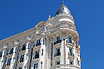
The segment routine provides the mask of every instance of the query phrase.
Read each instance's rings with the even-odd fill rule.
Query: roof
[[[71,14],[70,10],[68,9],[66,5],[64,5],[64,1],[62,4],[58,9],[56,13],[56,15],[63,14]]]

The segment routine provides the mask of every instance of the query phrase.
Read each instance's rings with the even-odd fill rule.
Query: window
[[[13,62],[15,62],[15,57],[13,57]]]
[[[26,69],[26,66],[24,66],[24,69]]]
[[[19,69],[22,69],[22,67],[19,67]]]
[[[11,59],[10,57],[7,61],[7,66],[10,66],[11,60]]]
[[[25,54],[21,55],[19,59],[19,63],[23,62],[24,60],[24,55]]]
[[[41,55],[43,56],[43,48],[42,51]]]
[[[59,36],[56,40],[56,42],[54,42],[54,45],[58,43],[61,43],[60,37]]]
[[[43,62],[41,62],[41,69],[43,69]]]
[[[60,47],[59,49],[56,49],[56,54],[53,56],[57,56],[61,55],[60,51]]]
[[[35,64],[34,65],[34,69],[38,69],[38,63],[37,63]]]
[[[15,49],[15,53],[17,53],[17,48],[13,48]]]
[[[30,48],[30,44],[28,42],[28,50]]]
[[[25,43],[22,47],[22,51],[26,49],[26,45]]]
[[[71,47],[69,50],[71,56],[73,56],[73,49]]]
[[[70,61],[70,64],[73,65],[73,61]]]
[[[2,57],[2,50],[0,53],[0,57]]]
[[[77,62],[80,67],[80,62],[77,57]]]
[[[10,49],[9,54],[13,54],[13,49],[14,48]]]
[[[35,54],[35,59],[39,58],[39,51],[36,51]]]
[[[45,40],[43,38],[43,46],[45,44]]]
[[[56,65],[59,65],[60,63],[60,61],[56,61]]]
[[[69,37],[69,43],[72,43],[72,39],[73,38]]]
[[[41,45],[40,40],[41,39],[37,40],[36,45],[37,46]]]
[[[28,58],[28,54],[26,54],[26,61]]]

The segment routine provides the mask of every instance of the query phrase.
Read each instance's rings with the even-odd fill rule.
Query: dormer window
[[[9,54],[13,54],[13,48],[11,48],[9,52]]]

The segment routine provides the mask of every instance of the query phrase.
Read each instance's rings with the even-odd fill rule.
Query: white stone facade
[[[81,69],[81,65],[80,50],[80,45],[78,45],[79,40],[79,36],[77,31],[76,30],[75,23],[73,18],[71,14],[63,14],[59,13],[61,14],[57,15],[56,16],[51,18],[49,17],[47,21],[42,21],[38,23],[35,27],[29,30],[25,31],[21,33],[8,38],[0,41],[0,69]]]

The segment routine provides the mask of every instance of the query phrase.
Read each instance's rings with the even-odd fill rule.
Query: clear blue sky
[[[81,51],[82,65],[82,69],[104,69],[104,43],[103,45],[104,39],[104,0],[63,0],[67,6],[70,10],[75,20],[76,26],[79,33],[80,42],[79,43],[81,46]],[[16,34],[32,28],[40,21],[46,21],[49,15],[54,16],[57,10],[62,3],[62,0],[0,0],[0,40],[4,39]]]

